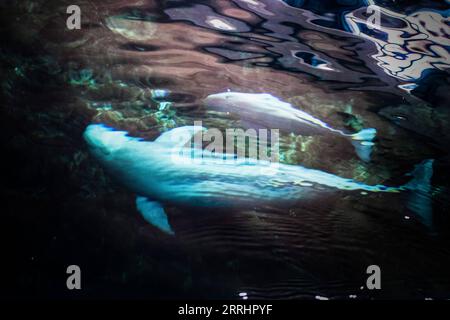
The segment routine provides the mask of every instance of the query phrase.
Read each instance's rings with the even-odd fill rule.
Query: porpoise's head
[[[86,142],[87,142],[90,151],[93,155],[102,160],[107,160],[110,156],[113,153],[124,146],[127,143],[133,140],[134,141],[140,140],[140,139],[129,137],[125,131],[118,131],[101,124],[90,124],[86,129],[83,135]]]
[[[144,141],[142,138],[130,137],[126,131],[119,131],[101,124],[91,124],[86,129],[83,136],[88,145],[90,152],[99,160],[103,163],[112,165],[115,160],[115,155],[121,153],[123,157],[124,149],[126,156],[131,158],[137,156],[147,158],[160,154],[174,152],[188,145],[190,146],[191,140],[195,135],[207,130],[201,126],[185,126],[172,129],[161,134],[158,138],[153,141]]]

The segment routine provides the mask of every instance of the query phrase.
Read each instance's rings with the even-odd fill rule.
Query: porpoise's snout
[[[204,104],[208,109],[218,111],[229,111],[230,108],[232,108],[236,107],[236,98],[238,98],[239,97],[237,93],[233,92],[225,92],[221,93],[211,94],[204,99]]]

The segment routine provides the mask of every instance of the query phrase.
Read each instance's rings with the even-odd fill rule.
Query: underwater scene
[[[450,300],[450,2],[441,0],[320,0],[30,0],[16,1],[0,0],[0,74],[3,175],[1,187],[1,204],[3,248],[1,299],[126,299],[171,300],[175,299],[280,300]]]

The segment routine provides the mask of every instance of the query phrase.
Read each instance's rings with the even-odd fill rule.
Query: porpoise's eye
[[[231,96],[229,95],[227,95],[226,98],[227,99],[231,98]]]

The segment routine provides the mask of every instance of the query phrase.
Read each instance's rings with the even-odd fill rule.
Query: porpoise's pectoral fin
[[[154,226],[167,233],[173,235],[174,233],[168,221],[167,215],[159,202],[149,200],[145,197],[138,196],[136,199],[136,204],[138,209],[145,220]]]
[[[168,131],[161,134],[154,142],[158,143],[165,144],[172,146],[183,146],[187,144],[191,140],[194,135],[201,131],[207,130],[205,127],[199,126],[182,126],[184,127],[179,127]]]

